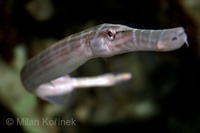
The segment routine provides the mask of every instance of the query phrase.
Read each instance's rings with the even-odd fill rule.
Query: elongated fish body
[[[55,102],[55,97],[59,97],[59,96],[70,92],[76,88],[83,88],[103,86],[112,86],[120,82],[125,81],[131,78],[131,73],[122,73],[117,75],[113,74],[106,74],[93,77],[77,78],[73,78],[66,74],[68,74],[76,69],[90,59],[100,57],[108,57],[116,55],[123,53],[135,51],[169,51],[179,49],[185,42],[188,46],[187,39],[187,35],[182,27],[160,30],[145,30],[137,29],[122,25],[117,24],[102,24],[70,36],[59,41],[50,47],[34,57],[25,64],[21,72],[21,77],[22,83],[27,90],[48,101]],[[62,103],[62,100],[57,103]]]

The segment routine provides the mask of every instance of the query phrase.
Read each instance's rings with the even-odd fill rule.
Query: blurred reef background
[[[69,1],[65,0],[0,0],[0,115],[0,129],[9,132],[34,133],[79,133],[124,132],[144,133],[148,132],[161,133],[200,133],[200,29],[200,0],[106,0],[84,1],[73,0]],[[123,24],[132,27],[150,29],[161,29],[177,27],[181,26],[185,28],[187,34],[190,47],[185,46],[175,51],[161,53],[159,52],[138,52],[128,53],[112,57],[105,60],[100,58],[91,60],[72,73],[73,76],[88,76],[101,74],[109,72],[132,72],[133,78],[129,81],[114,87],[81,89],[73,92],[69,95],[69,104],[63,107],[46,102],[31,94],[25,90],[21,84],[20,77],[20,70],[28,59],[39,53],[57,41],[67,36],[102,23],[106,23]],[[37,125],[23,124],[21,125],[17,124],[17,119],[25,119],[30,120],[38,120],[42,121],[43,118],[65,120],[69,120],[74,119],[76,125],[64,125],[54,124],[50,126],[42,124]],[[13,125],[8,126],[8,118],[12,118],[14,121]]]

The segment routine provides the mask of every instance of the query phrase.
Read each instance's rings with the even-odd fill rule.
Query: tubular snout
[[[186,44],[188,47],[187,36],[183,28],[182,27],[178,27],[176,28],[171,29],[163,30],[160,36],[160,38],[157,45],[159,50],[164,51],[176,50],[177,49],[184,45],[186,42]]]

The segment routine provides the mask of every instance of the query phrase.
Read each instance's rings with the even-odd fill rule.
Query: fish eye
[[[116,33],[116,31],[112,29],[108,29],[107,33],[108,37],[110,40],[114,40]]]

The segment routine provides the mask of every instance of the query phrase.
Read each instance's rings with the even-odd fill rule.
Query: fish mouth
[[[189,44],[187,40],[187,36],[183,28],[181,26],[181,30],[179,30],[180,34],[179,32],[179,36],[183,38],[183,40],[187,47],[189,47]]]

